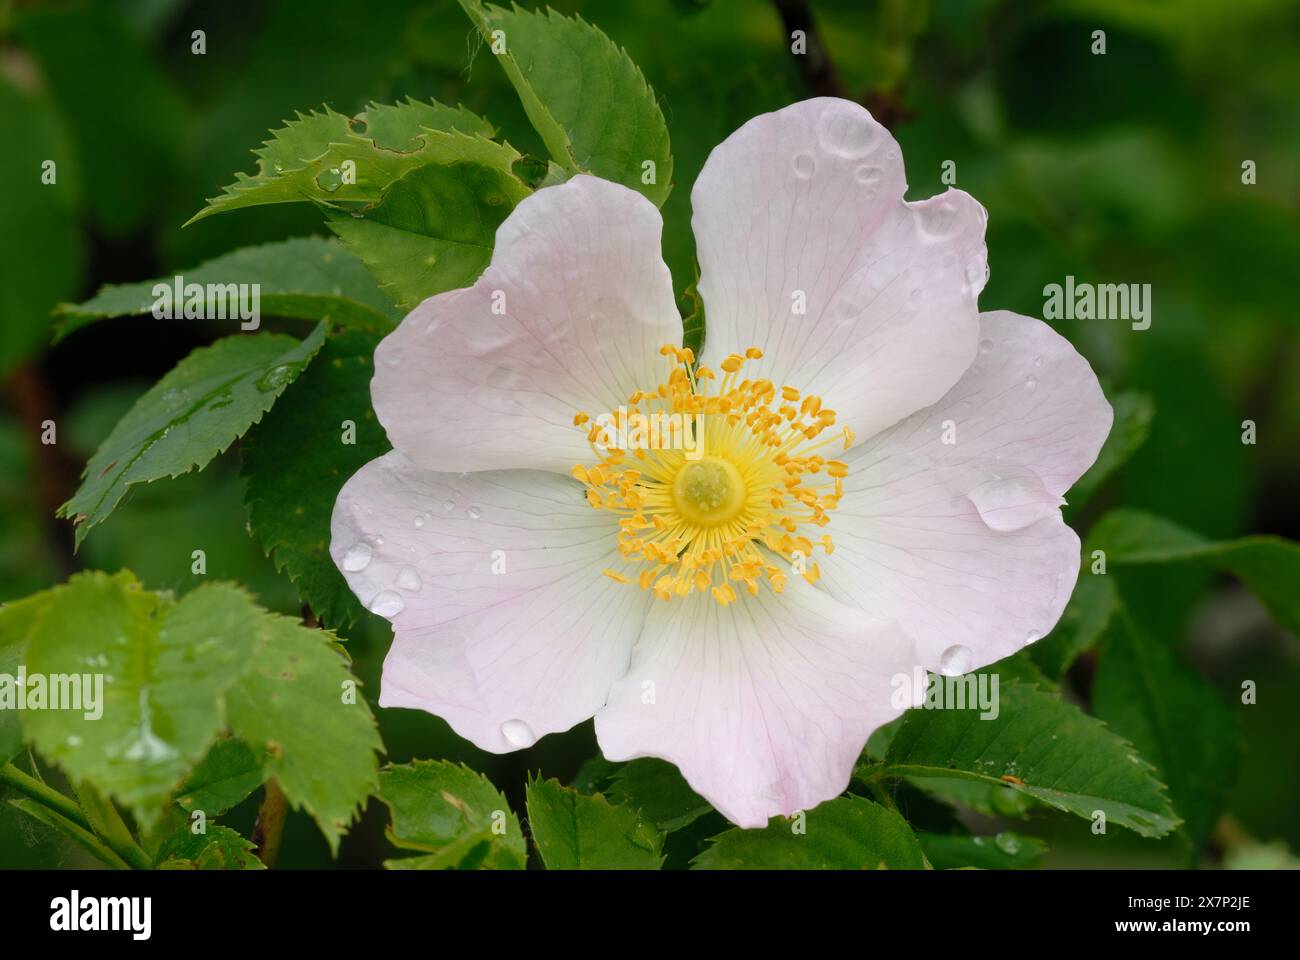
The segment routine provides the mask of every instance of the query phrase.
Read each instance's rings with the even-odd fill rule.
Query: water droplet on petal
[[[840,100],[826,107],[817,121],[817,136],[822,147],[829,152],[843,157],[854,158],[865,156],[879,144],[881,130],[865,110]]]
[[[1042,366],[1043,361],[1041,356],[1033,358],[1033,366],[1037,368]]]
[[[994,341],[989,338],[980,339],[979,346],[980,353],[987,353],[991,352],[995,345]]]
[[[1037,377],[1030,375],[1025,381],[1025,388],[1029,390],[1035,389],[1039,382]]]
[[[424,514],[417,514],[414,519],[414,525],[416,528],[420,528],[424,526],[426,521],[426,518]]]
[[[501,731],[504,738],[513,746],[520,749],[532,746],[538,739],[530,727],[525,721],[518,719],[511,719],[502,724]]]
[[[956,644],[945,649],[940,656],[939,667],[941,673],[946,676],[960,676],[970,672],[973,660],[973,655],[970,648],[961,644]]]
[[[482,512],[480,508],[476,506],[470,506],[467,511],[467,516],[471,519],[478,519],[482,517]]]
[[[1040,634],[1034,631],[1030,631],[1026,633],[1024,644],[1027,646],[1035,642],[1040,638]]]
[[[393,591],[382,591],[372,600],[369,609],[375,614],[386,618],[390,618],[397,615],[404,609],[405,603],[401,596]]]
[[[878,167],[865,164],[856,168],[854,172],[854,176],[857,181],[865,186],[874,187],[878,185],[883,176],[883,171]]]
[[[452,512],[455,508],[455,503],[451,500],[445,500],[443,503],[443,507],[445,511]]]
[[[349,572],[358,572],[364,570],[370,562],[372,557],[372,547],[364,541],[358,541],[348,548],[342,561],[343,570]]]
[[[794,159],[794,168],[796,175],[803,179],[808,179],[814,174],[816,167],[815,160],[811,154],[805,152],[797,155]]]
[[[396,583],[399,588],[408,592],[415,592],[420,590],[422,586],[422,581],[418,572],[414,567],[408,565],[402,567],[397,576]]]

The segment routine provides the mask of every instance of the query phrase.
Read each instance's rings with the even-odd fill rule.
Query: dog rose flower
[[[752,119],[713,151],[691,193],[708,337],[701,358],[681,347],[681,321],[660,249],[661,216],[651,203],[625,187],[582,175],[523,200],[498,230],[491,264],[473,286],[426,299],[378,346],[371,398],[395,450],[364,466],[342,489],[333,514],[331,554],[361,602],[393,623],[395,639],[384,666],[380,705],[426,709],[486,751],[511,752],[593,716],[602,752],[612,761],[652,755],[676,763],[691,786],[739,826],[754,827],[842,793],[869,733],[898,715],[891,679],[920,667],[953,675],[999,660],[1051,630],[1078,576],[1080,542],[1059,514],[1063,494],[1095,459],[1113,418],[1090,365],[1042,321],[975,306],[986,277],[985,210],[961,190],[908,204],[900,148],[860,105],[823,97]]]

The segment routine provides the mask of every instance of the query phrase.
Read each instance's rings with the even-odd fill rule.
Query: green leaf
[[[1154,405],[1148,396],[1134,392],[1121,392],[1109,398],[1115,415],[1113,425],[1094,463],[1071,488],[1066,497],[1068,502],[1067,519],[1074,517],[1106,480],[1128,461],[1147,439],[1154,414]]]
[[[653,757],[634,760],[619,767],[613,775],[612,783],[606,792],[613,803],[631,806],[660,830],[667,833],[680,829],[713,810],[709,803],[693,791],[673,764]]]
[[[7,265],[0,296],[0,378],[44,345],[49,332],[49,312],[58,300],[74,292],[80,272],[82,249],[77,214],[79,192],[77,166],[72,147],[55,110],[46,100],[21,93],[0,76],[0,113],[13,134],[0,154],[0,181],[11,186],[6,190],[4,215],[0,219],[0,261]],[[54,163],[55,183],[42,183],[45,163]]]
[[[1031,645],[1025,651],[1046,675],[1054,679],[1061,678],[1079,656],[1095,647],[1105,633],[1118,608],[1119,600],[1112,581],[1106,576],[1092,573],[1090,562],[1081,573],[1060,620],[1047,636]]]
[[[59,509],[59,515],[74,518],[78,545],[92,528],[109,516],[132,485],[180,475],[204,466],[258,421],[322,346],[325,331],[322,323],[302,342],[278,334],[235,335],[193,352],[152,388],[132,408],[88,462],[80,489]]]
[[[263,420],[250,431],[242,446],[250,529],[279,569],[286,571],[302,599],[324,623],[336,627],[357,621],[364,611],[329,555],[331,515],[341,487],[357,470],[389,449],[386,435],[376,419],[369,398],[376,338],[360,333],[346,333],[327,341],[308,370],[289,388]]]
[[[671,192],[673,163],[667,127],[654,93],[628,55],[597,28],[577,17],[486,5],[474,0],[459,0],[481,35],[487,50],[494,53],[519,96],[525,112],[557,165],[571,173],[588,172],[639,191],[660,207]],[[655,183],[643,183],[643,163],[652,162]]]
[[[23,664],[27,638],[54,599],[53,591],[45,591],[29,597],[0,605],[0,675],[16,678],[19,666]],[[0,765],[21,752],[23,740],[20,710],[12,709],[0,709]]]
[[[378,287],[362,263],[335,240],[316,237],[303,237],[236,250],[179,273],[185,284],[203,285],[203,317],[214,318],[226,304],[224,284],[258,284],[260,315],[331,321],[333,325],[382,333],[392,329],[402,316]],[[156,283],[172,288],[177,276],[171,276],[152,281],[102,287],[94,297],[80,304],[62,304],[57,311],[56,340],[101,318],[149,314],[158,298],[153,294]]]
[[[413,152],[421,147],[428,131],[455,132],[489,139],[495,137],[496,131],[492,124],[461,106],[451,107],[434,101],[422,102],[410,97],[398,104],[382,104],[372,103],[356,117],[358,127],[364,126],[364,136],[373,140],[376,146],[390,151]]]
[[[460,868],[523,869],[526,859],[526,847],[520,823],[503,796],[482,774],[450,761],[416,761],[410,764],[386,767],[380,771],[378,797],[392,812],[392,824],[388,832],[389,841],[403,849],[423,852],[423,856],[387,861],[384,865],[392,869],[437,869]]]
[[[755,830],[731,829],[719,835],[693,862],[696,869],[924,869],[926,865],[921,846],[907,823],[896,813],[868,800],[857,797],[842,797],[826,802],[794,819],[773,818],[765,828]]]
[[[55,676],[102,677],[101,716],[88,718],[86,710],[28,710],[23,717],[24,733],[46,760],[60,765],[74,782],[87,781],[130,808],[144,828],[155,820],[164,799],[206,749],[223,725],[222,694],[235,682],[255,650],[260,612],[239,589],[223,584],[202,585],[178,602],[142,589],[132,575],[79,574],[53,592],[48,608],[35,620],[26,638],[28,675]]]
[[[1094,676],[1092,695],[1094,712],[1153,762],[1167,784],[1175,808],[1185,821],[1182,831],[1197,851],[1214,824],[1236,777],[1240,737],[1232,714],[1211,686],[1182,662],[1165,645],[1138,628],[1126,611],[1120,608],[1103,644],[1099,667]]]
[[[253,793],[265,780],[265,757],[259,757],[242,740],[226,737],[217,741],[171,797],[185,812],[202,811],[209,817],[218,816],[240,803]]]
[[[530,190],[511,169],[518,156],[511,148],[485,140],[461,137],[445,162],[430,162],[409,171],[390,185],[379,203],[363,211],[331,211],[327,225],[363,261],[388,295],[409,309],[430,295],[471,285],[491,259],[497,228]]]
[[[378,201],[391,183],[412,170],[430,162],[450,162],[470,144],[488,144],[493,133],[491,125],[466,111],[409,101],[401,105],[385,107],[374,105],[356,118],[355,125],[372,124],[378,132],[355,133],[354,122],[330,110],[299,117],[274,132],[261,149],[255,151],[259,169],[256,175],[236,174],[236,180],[188,221],[188,225],[220,212],[267,204],[313,201],[329,205]],[[516,155],[509,147],[493,144],[500,151]]]
[[[893,776],[947,777],[1001,784],[1003,775],[1018,778],[1015,788],[1053,807],[1090,819],[1100,809],[1109,822],[1125,826],[1144,836],[1164,836],[1180,822],[1169,806],[1163,785],[1155,779],[1151,766],[1139,757],[1131,745],[1094,718],[1038,687],[1014,681],[1001,683],[998,718],[983,721],[976,710],[909,710],[877,772]]]
[[[935,869],[952,869],[973,867],[983,869],[1023,869],[1037,866],[1046,848],[1046,844],[1038,839],[1004,831],[991,837],[918,832],[917,836],[927,859]]]
[[[163,843],[155,859],[157,869],[208,870],[263,870],[266,866],[255,856],[253,844],[234,830],[220,825],[209,825],[205,834],[193,834],[188,822]]]
[[[600,794],[582,794],[553,780],[540,779],[529,781],[526,792],[529,828],[540,857],[547,868],[553,870],[592,869],[660,869],[662,862],[663,835],[629,806],[614,806]]]
[[[377,751],[384,750],[373,717],[348,668],[347,659],[329,632],[311,629],[280,615],[264,614],[260,623],[260,644],[250,665],[226,695],[229,730],[256,750],[267,752],[266,776],[275,778],[294,809],[304,809],[314,818],[336,856],[340,839],[377,785]]]
[[[1160,517],[1134,510],[1118,510],[1105,515],[1094,527],[1088,538],[1088,548],[1105,550],[1107,563],[1120,566],[1183,563],[1204,564],[1236,576],[1256,594],[1281,625],[1294,632],[1300,631],[1300,544],[1275,536],[1253,536],[1216,543]]]

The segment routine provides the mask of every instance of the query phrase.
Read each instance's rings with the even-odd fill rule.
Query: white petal
[[[533,467],[564,472],[591,457],[584,432],[572,425],[575,411],[597,416],[618,406],[636,389],[653,389],[667,372],[657,348],[681,338],[681,321],[674,300],[669,272],[660,255],[661,216],[653,204],[629,188],[583,175],[525,198],[499,228],[491,264],[472,288],[432,296],[413,311],[378,347],[372,393],[375,410],[394,446],[424,468],[451,471]]]
[[[937,670],[945,654],[973,669],[994,661],[1045,635],[1057,623],[1079,572],[1079,540],[1060,518],[1061,496],[1093,462],[1111,426],[1112,412],[1088,363],[1044,322],[1004,312],[983,314],[981,351],[974,365],[942,401],[850,451],[844,499],[830,517],[836,551],[821,564],[822,582],[832,595],[875,616],[895,619],[914,639],[922,663]]]
[[[964,192],[952,190],[921,203],[904,203],[905,181],[901,153],[892,136],[859,105],[842,100],[821,97],[752,119],[712,152],[693,190],[692,203],[701,274],[699,285],[707,317],[705,360],[715,364],[724,356],[756,345],[765,351],[764,361],[745,370],[817,395],[863,438],[940,399],[975,357],[978,328],[976,298],[986,279],[983,208]]]
[[[615,761],[653,755],[676,763],[690,785],[732,821],[744,827],[765,826],[770,817],[808,809],[843,792],[870,732],[897,716],[907,704],[893,705],[894,677],[911,675],[915,662],[911,645],[894,625],[874,621],[797,580],[779,597],[765,590],[724,609],[703,593],[654,604],[626,676],[615,685],[608,705],[596,715],[596,732],[604,756]]]
[[[457,475],[422,470],[396,450],[368,464],[346,483],[333,514],[331,554],[358,598],[394,624],[395,639],[384,666],[380,705],[419,708],[445,718],[457,732],[484,749],[500,753],[527,746],[544,734],[565,730],[592,715],[604,703],[611,683],[623,673],[644,618],[648,595],[604,577],[600,571],[616,559],[617,517],[589,508],[576,481],[541,471],[494,471]]]

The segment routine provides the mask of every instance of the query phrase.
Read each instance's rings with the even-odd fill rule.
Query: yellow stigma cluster
[[[756,347],[721,362],[722,376],[696,362],[691,350],[665,345],[660,351],[669,364],[666,380],[651,391],[636,391],[621,408],[594,419],[586,412],[576,413],[573,425],[585,430],[597,463],[573,467],[573,476],[584,485],[590,506],[619,515],[618,548],[628,570],[606,569],[603,574],[621,583],[634,583],[663,600],[707,590],[724,607],[738,599],[737,584],[753,595],[764,580],[776,594],[784,589],[788,569],[815,583],[821,572],[811,556],[817,546],[829,555],[835,548],[829,534],[818,534],[842,496],[847,465],[818,455],[825,446],[841,443],[846,451],[854,440],[848,426],[834,431],[836,413],[822,407],[820,398],[762,379],[741,379],[744,365],[763,356]]]

